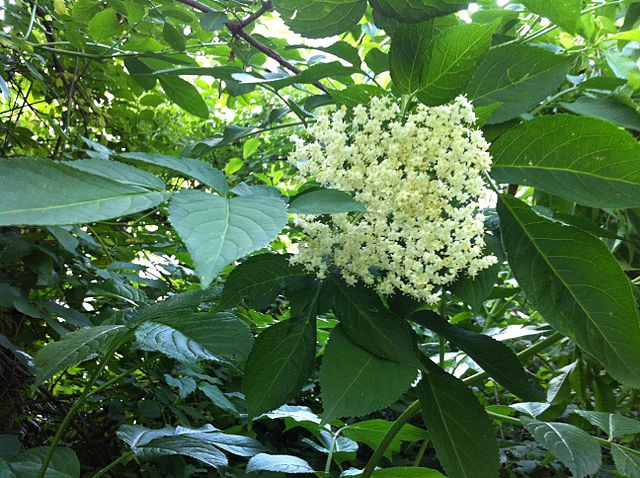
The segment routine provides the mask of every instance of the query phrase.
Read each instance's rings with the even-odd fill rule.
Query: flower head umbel
[[[385,295],[398,291],[430,303],[437,301],[439,286],[450,283],[462,272],[472,276],[496,262],[495,256],[483,256],[483,218],[479,202],[488,194],[481,175],[489,170],[491,162],[487,144],[480,131],[472,127],[475,117],[472,106],[464,97],[458,97],[452,104],[434,107],[420,106],[403,121],[397,101],[389,98],[373,98],[369,106],[357,105],[348,119],[344,106],[331,114],[323,112],[309,129],[310,141],[296,139],[296,148],[290,158],[305,178],[313,178],[325,187],[343,190],[367,206],[364,214],[332,214],[329,219],[313,216],[299,216],[295,223],[307,236],[291,262],[302,264],[322,278],[332,264],[338,267],[344,279],[352,284],[360,280]]]

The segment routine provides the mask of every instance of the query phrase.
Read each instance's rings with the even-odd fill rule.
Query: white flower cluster
[[[483,216],[479,209],[481,200],[488,194],[481,175],[490,168],[491,160],[486,142],[480,131],[472,128],[475,118],[472,106],[464,97],[458,97],[453,104],[435,107],[420,106],[403,121],[398,103],[390,98],[373,98],[369,107],[358,105],[349,118],[345,107],[330,114],[322,113],[308,131],[313,141],[295,138],[296,148],[289,158],[306,178],[313,178],[323,186],[347,192],[368,207],[365,214],[332,214],[328,220],[318,216],[299,216],[296,223],[307,237],[291,260],[324,277],[331,264],[338,266],[344,279],[351,285],[360,280],[385,295],[398,291],[428,303],[437,302],[439,286],[450,283],[463,271],[472,276],[496,262],[495,256],[483,256]]]

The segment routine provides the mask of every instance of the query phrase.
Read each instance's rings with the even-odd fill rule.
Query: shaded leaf
[[[608,435],[610,439],[620,436],[636,434],[640,434],[640,421],[629,418],[619,414],[592,411],[576,410],[574,412],[587,420],[593,425],[599,428]]]
[[[194,115],[205,119],[209,117],[209,113],[208,108],[204,100],[195,86],[188,82],[178,77],[164,76],[160,76],[159,80],[163,90],[171,101],[186,111]]]
[[[55,450],[44,477],[47,478],[80,478],[80,464],[78,458],[72,449],[64,447],[57,447]],[[29,449],[15,457],[9,464],[10,470],[15,474],[15,478],[32,478],[38,476],[49,447],[43,447]]]
[[[354,27],[364,15],[367,4],[366,0],[342,0],[338,2],[334,0],[273,0],[273,5],[284,21],[292,30],[308,38],[321,38],[340,34]]]
[[[431,18],[450,14],[466,8],[469,3],[469,0],[371,0],[372,6],[387,16],[395,19],[402,23],[411,23],[422,22]]]
[[[595,117],[609,121],[619,126],[637,131],[640,131],[640,113],[627,105],[610,98],[594,98],[583,96],[571,103],[563,102],[559,103],[561,107],[573,113],[583,116]]]
[[[354,199],[348,194],[342,191],[330,189],[319,189],[296,196],[290,203],[288,209],[290,213],[317,215],[350,212],[366,212],[366,206],[362,203]]]

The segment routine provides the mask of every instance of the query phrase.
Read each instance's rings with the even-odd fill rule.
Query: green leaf
[[[260,138],[249,138],[244,144],[243,149],[243,158],[246,159],[250,158],[259,148],[261,144]]]
[[[392,422],[380,419],[374,419],[351,424],[341,430],[343,435],[358,442],[363,443],[374,451],[392,426]],[[391,459],[393,453],[399,452],[403,441],[413,442],[417,442],[428,438],[427,431],[410,424],[405,424],[395,436],[385,451],[385,457]]]
[[[635,420],[618,414],[592,411],[575,410],[574,412],[587,420],[593,425],[599,428],[604,432],[608,434],[609,438],[612,439],[617,436],[640,434],[640,421]]]
[[[164,193],[122,183],[103,177],[81,171],[64,163],[27,158],[0,159],[0,225],[59,225],[100,221],[130,214],[154,207],[165,199]]]
[[[489,295],[496,281],[500,268],[498,264],[481,271],[473,278],[466,276],[461,277],[454,283],[450,287],[452,292],[464,301],[474,312],[478,312]]]
[[[630,283],[619,264],[603,242],[580,229],[547,219],[537,214],[522,201],[508,196],[501,196],[498,205],[503,240],[511,268],[516,279],[533,305],[556,330],[571,338],[586,352],[605,365],[609,373],[620,382],[633,386],[640,386],[640,325],[632,288]]]
[[[186,40],[184,34],[176,28],[170,24],[165,22],[163,26],[163,37],[169,46],[175,50],[184,51],[186,46]]]
[[[152,153],[132,152],[126,153],[119,153],[118,157],[137,162],[154,165],[180,174],[194,179],[212,188],[221,195],[227,195],[229,188],[224,175],[220,170],[212,167],[210,163],[190,158],[170,156],[166,155]]]
[[[501,123],[527,112],[555,91],[564,80],[573,59],[563,56],[557,55],[541,48],[525,45],[509,45],[490,50],[476,71],[465,90],[465,94],[477,106],[487,106],[496,103],[502,103],[493,113],[486,124]]]
[[[250,307],[258,309],[271,304],[288,283],[308,277],[307,273],[299,267],[290,266],[288,256],[273,254],[261,254],[250,257],[231,272],[226,280],[221,300],[217,308],[221,310],[227,309],[237,306],[244,298]]]
[[[255,456],[250,459],[246,469],[247,473],[263,471],[268,471],[291,474],[299,474],[314,473],[313,468],[303,459],[288,455],[273,455],[262,453]]]
[[[482,59],[488,51],[497,23],[487,25],[475,24],[465,24],[445,30],[434,37],[427,50],[428,59],[420,82],[422,88],[418,96],[421,102],[428,105],[437,105],[445,103],[453,99],[466,87]]]
[[[165,381],[170,387],[174,387],[178,389],[179,396],[182,400],[195,391],[197,387],[196,383],[194,379],[190,377],[180,378],[175,378],[168,374],[164,374]]]
[[[453,18],[445,16],[445,18],[409,25],[404,25],[393,34],[389,54],[389,71],[394,84],[399,91],[404,94],[412,94],[421,88],[425,74],[431,41],[436,35],[458,22]]]
[[[429,360],[425,359],[425,372],[417,389],[429,435],[435,448],[437,458],[450,478],[497,478],[499,469],[498,448],[494,426],[470,389],[462,382],[446,372]]]
[[[274,7],[288,26],[295,32],[309,38],[321,38],[340,34],[354,27],[364,15],[367,5],[366,0],[273,0]]]
[[[379,97],[387,95],[384,89],[374,85],[358,84],[349,86],[341,90],[328,90],[335,103],[339,106],[345,105],[349,108],[352,108],[360,104],[369,104],[372,97]]]
[[[209,113],[208,108],[204,100],[195,86],[188,82],[178,77],[166,76],[160,76],[159,79],[162,88],[169,99],[174,103],[193,115],[206,119],[209,117]]]
[[[613,460],[618,471],[628,478],[640,478],[640,452],[615,444],[611,444],[611,452]]]
[[[77,0],[74,4],[72,13],[73,19],[77,22],[82,23],[86,23],[93,19],[99,11],[101,3],[97,0]]]
[[[215,446],[216,429],[210,425],[206,425],[199,429],[193,429],[182,427],[166,427],[155,430],[136,425],[122,425],[117,432],[117,436],[129,445],[134,454],[139,458],[145,460],[151,460],[163,456],[173,456],[177,455],[191,457],[216,469],[229,465],[226,456]]]
[[[225,24],[229,19],[225,13],[219,11],[215,11],[206,13],[201,16],[199,21],[202,28],[206,31],[212,32],[217,31],[224,28]]]
[[[600,469],[602,462],[602,455],[600,447],[597,441],[584,431],[572,425],[561,423],[526,420],[525,425],[539,444],[546,449],[571,470],[572,474],[575,478],[582,478],[595,473]]]
[[[226,359],[241,362],[247,357],[253,343],[253,337],[247,325],[231,313],[202,313],[156,319],[156,321],[143,323],[136,331],[136,337],[144,350],[160,352],[182,362],[195,362],[199,360],[217,360]]]
[[[169,211],[170,221],[185,243],[193,259],[203,286],[209,285],[217,276],[222,269],[235,260],[266,246],[276,238],[286,224],[288,219],[283,201],[277,198],[270,198],[255,196],[246,196],[229,199],[215,196],[199,191],[182,191],[175,195],[170,204]]]
[[[522,0],[522,2],[530,11],[548,19],[571,34],[575,34],[581,15],[581,0],[558,0],[554,1],[540,0]]]
[[[275,409],[297,395],[312,372],[315,364],[316,340],[316,331],[315,316],[310,311],[307,316],[283,321],[269,327],[262,332],[258,337],[245,366],[244,387],[250,417],[255,416]]]
[[[614,99],[610,98],[594,98],[583,96],[571,103],[561,102],[559,106],[571,112],[582,116],[595,117],[609,121],[619,126],[636,131],[640,131],[640,113],[629,106]]]
[[[431,330],[448,340],[468,354],[476,363],[494,379],[513,393],[526,400],[534,401],[544,399],[544,394],[542,388],[531,383],[529,376],[513,351],[504,344],[486,335],[469,331],[451,324],[435,313],[430,311],[413,313],[410,319]]]
[[[225,411],[234,415],[239,415],[238,411],[234,404],[230,401],[216,385],[206,382],[201,382],[198,387],[206,397],[210,399],[213,404],[224,411]]]
[[[360,71],[359,69],[351,66],[346,66],[337,61],[316,63],[297,74],[288,76],[282,75],[274,75],[270,77],[263,78],[254,76],[246,73],[236,73],[232,74],[232,78],[244,85],[253,84],[267,84],[276,89],[280,89],[289,86],[297,84],[308,84],[315,83],[322,79],[329,77],[335,79],[341,77],[347,77]]]
[[[417,372],[415,368],[380,358],[353,343],[346,335],[343,325],[339,325],[333,329],[326,348],[320,370],[320,383],[323,408],[323,421],[328,422],[336,418],[362,416],[386,407],[398,400],[416,378]]]
[[[295,197],[291,202],[288,209],[292,213],[317,215],[350,212],[366,212],[366,206],[362,203],[354,199],[348,194],[342,191],[330,189],[318,189]]]
[[[163,181],[149,173],[128,165],[109,160],[95,159],[85,159],[83,160],[69,161],[61,163],[82,171],[116,181],[127,186],[154,191],[165,191],[165,185]]]
[[[634,138],[623,130],[606,121],[590,118],[567,115],[556,115],[534,119],[510,129],[492,145],[491,150],[494,160],[492,175],[497,181],[524,184],[584,205],[597,207],[627,208],[640,206],[640,146]]]
[[[350,287],[343,281],[333,277],[326,287],[336,317],[341,323],[350,339],[357,345],[381,358],[420,368],[420,362],[415,335],[407,322],[386,309],[380,299],[375,292],[362,286]]]
[[[78,458],[72,449],[64,447],[57,447],[55,450],[44,477],[47,478],[80,478],[80,464]],[[30,449],[20,454],[9,463],[9,467],[15,475],[15,478],[32,478],[38,476],[45,457],[48,452],[48,447],[43,446]]]
[[[393,18],[402,23],[411,23],[422,22],[434,17],[446,15],[465,9],[469,3],[469,0],[371,0],[372,6],[386,16]]]
[[[126,331],[126,327],[121,325],[103,325],[78,330],[67,334],[60,340],[56,342],[51,342],[44,346],[37,354],[35,358],[36,378],[36,385],[40,384],[58,372],[70,366],[96,357],[110,345],[114,339]]]
[[[95,14],[88,24],[88,31],[95,40],[99,42],[104,42],[110,39],[119,33],[120,29],[119,21],[116,12],[113,8],[108,8],[96,14]]]

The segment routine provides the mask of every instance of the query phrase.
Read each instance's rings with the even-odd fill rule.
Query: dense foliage
[[[351,0],[0,0],[0,421],[0,477],[279,477],[297,474],[317,477],[461,478],[601,476],[640,478],[640,322],[638,307],[640,223],[640,1],[634,0]]]

